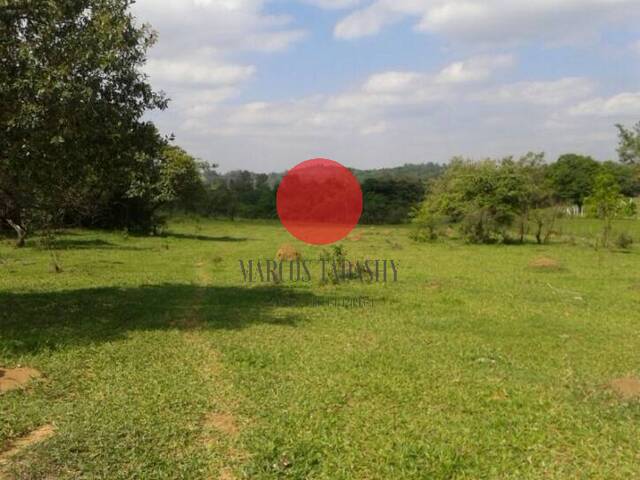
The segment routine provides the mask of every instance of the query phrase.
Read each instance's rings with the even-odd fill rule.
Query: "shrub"
[[[631,247],[633,243],[633,239],[628,233],[622,232],[617,237],[615,241],[616,246],[621,249],[625,249],[625,250]]]

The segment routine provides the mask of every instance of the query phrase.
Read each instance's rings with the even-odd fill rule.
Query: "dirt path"
[[[206,323],[203,313],[207,298],[207,292],[206,288],[212,284],[213,279],[204,262],[199,262],[195,265],[196,273],[196,283],[198,287],[194,296],[191,308],[180,322],[180,326],[184,328],[185,340],[194,347],[204,352],[208,360],[202,367],[201,373],[207,383],[212,386],[214,408],[203,417],[201,442],[207,450],[212,452],[208,479],[235,480],[234,470],[248,457],[239,445],[239,436],[245,423],[234,413],[237,409],[237,396],[233,390],[233,386],[225,374],[220,358],[220,354],[207,336]]]

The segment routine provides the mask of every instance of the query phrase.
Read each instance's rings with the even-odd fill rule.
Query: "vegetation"
[[[555,193],[558,200],[577,206],[581,212],[585,200],[592,192],[595,178],[600,169],[600,164],[591,157],[573,154],[567,154],[560,157],[557,162],[550,167],[548,176]]]
[[[434,181],[425,200],[416,213],[415,220],[419,230],[415,238],[435,239],[439,225],[459,224],[462,235],[472,243],[490,243],[498,241],[508,242],[511,238],[512,227],[519,222],[518,234],[521,243],[528,232],[529,221],[535,222],[537,242],[542,243],[545,226],[552,221],[553,215],[548,219],[547,209],[551,206],[551,191],[540,178],[543,166],[543,156],[539,154],[529,154],[516,161],[511,158],[496,161],[489,159],[480,162],[476,162],[459,158],[453,160],[442,177]]]
[[[442,232],[442,227],[456,226],[465,240],[474,243],[510,242],[515,235],[522,244],[529,235],[533,236],[538,244],[546,243],[557,232],[555,227],[559,218],[574,206],[577,214],[582,215],[584,205],[588,206],[586,214],[603,220],[604,226],[601,242],[608,246],[612,220],[617,217],[636,218],[637,206],[633,198],[640,193],[640,168],[624,156],[632,151],[637,139],[621,126],[620,142],[621,163],[609,162],[600,163],[589,157],[573,154],[562,155],[554,164],[545,164],[543,154],[530,153],[516,161],[510,157],[499,160],[488,159],[479,162],[458,158],[453,159],[442,176],[431,181],[426,198],[414,211],[415,230],[412,238],[421,241],[435,240]]]
[[[621,162],[632,165],[640,165],[640,121],[631,130],[622,125],[617,125],[619,133],[620,141],[618,152]]]
[[[147,187],[140,182],[153,176],[163,141],[152,124],[141,119],[146,110],[166,107],[166,100],[152,89],[139,69],[155,37],[147,27],[137,27],[129,11],[131,0],[86,0],[40,1],[6,0],[0,11],[0,106],[0,217],[16,231],[20,246],[30,228],[57,225],[70,218],[88,218],[101,215],[103,208],[137,206]],[[132,177],[138,180],[136,192],[130,190]]]
[[[389,167],[385,168],[364,170],[356,169],[351,170],[361,183],[371,179],[376,180],[384,179],[403,180],[414,181],[412,180],[425,181],[440,176],[446,167],[440,164],[428,162],[420,164],[407,164],[397,167]]]
[[[426,179],[434,178],[443,171],[445,167],[432,164],[406,165],[400,167],[375,170],[353,170],[354,175],[361,181],[364,207],[361,221],[366,224],[398,224],[408,222],[410,211],[418,205],[424,196]],[[207,196],[201,208],[196,209],[198,213],[208,216],[232,219],[241,218],[249,219],[253,218],[270,219],[277,218],[276,201],[276,191],[284,174],[259,174],[247,171],[234,171],[221,175],[214,172],[205,174],[207,188]]]
[[[412,209],[416,207],[424,197],[425,191],[424,183],[418,180],[383,178],[369,178],[362,183],[363,201],[363,210],[361,221],[366,224],[398,224],[406,222]]]
[[[483,247],[452,240],[446,243],[414,244],[408,238],[409,227],[359,227],[360,241],[345,241],[342,251],[350,258],[393,258],[401,264],[399,281],[382,286],[355,281],[321,285],[317,276],[309,283],[246,286],[237,265],[237,258],[261,258],[292,239],[276,222],[191,220],[169,223],[165,236],[143,237],[75,230],[60,234],[54,244],[64,268],[62,274],[49,273],[49,256],[32,237],[24,250],[1,243],[0,249],[0,366],[29,365],[45,374],[25,389],[0,395],[0,449],[42,425],[53,424],[55,435],[23,451],[3,468],[7,478],[226,478],[482,478],[568,478],[579,474],[591,478],[632,478],[637,471],[640,403],[620,400],[608,387],[610,380],[638,373],[637,352],[638,248],[624,254],[555,242],[541,247]],[[598,219],[562,219],[566,235],[599,231]],[[543,256],[559,260],[561,269],[530,268],[530,261]],[[614,220],[614,230],[628,230],[640,240],[638,221]],[[305,258],[318,258],[319,249],[292,241]],[[368,298],[364,307],[347,307],[350,298]]]
[[[216,165],[196,159],[143,118],[148,110],[165,108],[168,100],[152,89],[141,69],[156,35],[136,24],[129,11],[133,0],[0,0],[0,228],[11,229],[21,249],[0,238],[0,477],[9,479],[142,478],[350,479],[355,478],[634,478],[638,471],[637,440],[640,434],[637,307],[640,284],[637,273],[640,233],[635,197],[640,193],[640,123],[630,129],[619,125],[619,162],[599,162],[589,156],[567,154],[548,164],[541,153],[477,161],[455,157],[446,167],[430,163],[379,170],[353,170],[363,186],[363,223],[388,225],[361,226],[344,241],[325,250],[294,241],[276,221],[276,191],[282,175],[240,171],[218,174]],[[346,267],[299,283],[275,273],[261,284],[246,284],[237,260],[321,260]],[[380,283],[370,270],[373,259],[389,259],[399,266],[399,280]],[[5,369],[27,365],[31,382],[5,394]],[[637,393],[619,390],[632,381]]]
[[[609,238],[612,230],[613,220],[623,212],[624,202],[625,200],[620,191],[620,187],[616,180],[612,175],[603,173],[597,176],[595,182],[592,195],[587,198],[587,202],[588,208],[592,216],[603,220],[604,226],[601,240],[603,246],[607,247],[609,243]]]

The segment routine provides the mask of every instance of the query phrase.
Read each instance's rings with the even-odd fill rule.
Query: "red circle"
[[[320,245],[337,242],[349,234],[357,224],[362,213],[363,199],[359,182],[349,170],[337,162],[328,159],[318,158],[300,163],[286,174],[280,184],[277,193],[277,211],[283,225],[293,236],[309,244]]]

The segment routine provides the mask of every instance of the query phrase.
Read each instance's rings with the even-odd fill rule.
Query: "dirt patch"
[[[44,425],[11,443],[8,450],[6,450],[0,454],[0,465],[7,463],[11,458],[17,455],[26,449],[36,444],[44,441],[54,435],[55,431],[54,427],[51,425]]]
[[[219,432],[229,436],[237,436],[239,430],[237,424],[233,415],[226,413],[212,413],[207,416],[206,421],[206,425],[211,428],[216,430]]]
[[[561,266],[559,262],[552,258],[544,256],[540,256],[535,258],[529,262],[529,267],[542,270],[560,270]]]
[[[624,378],[620,378],[612,380],[609,384],[609,386],[621,399],[625,400],[640,399],[640,379],[632,377],[628,377]]]
[[[289,244],[283,244],[278,250],[276,254],[276,259],[282,261],[293,261],[301,259],[302,255],[298,252],[296,248]]]
[[[440,282],[433,280],[429,281],[427,281],[424,286],[425,289],[430,290],[439,290],[442,288],[442,284]]]
[[[33,379],[39,378],[43,375],[38,371],[31,368],[24,367],[11,369],[0,368],[0,394],[4,393],[8,391],[21,388]]]
[[[236,477],[234,475],[231,469],[227,468],[223,468],[220,473],[219,480],[235,480]]]
[[[354,242],[359,241],[360,241],[363,239],[363,235],[360,233],[353,233],[349,235],[348,235],[347,239]]]

